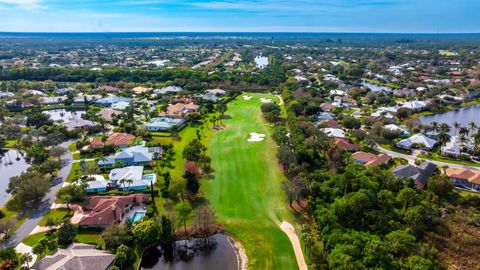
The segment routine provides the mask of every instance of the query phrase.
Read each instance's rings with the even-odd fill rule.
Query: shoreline
[[[248,258],[246,254],[246,251],[242,244],[229,235],[225,234],[234,250],[237,258],[237,262],[238,270],[246,270],[248,266]]]

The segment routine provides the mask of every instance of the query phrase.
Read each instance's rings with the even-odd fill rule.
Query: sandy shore
[[[238,269],[241,270],[246,270],[248,266],[248,258],[246,254],[246,251],[242,244],[238,241],[234,240],[232,237],[228,237],[230,243],[234,249],[237,257]]]

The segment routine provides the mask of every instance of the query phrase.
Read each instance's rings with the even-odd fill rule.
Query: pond
[[[23,172],[27,170],[30,166],[25,160],[21,153],[16,150],[8,150],[8,151],[0,153],[0,208],[11,198],[11,195],[6,192],[11,177],[20,175]]]
[[[175,242],[175,248],[158,246],[145,251],[141,264],[141,269],[168,270],[188,270],[192,269],[199,270],[239,270],[239,265],[236,251],[228,236],[221,234],[217,234],[205,239],[198,239],[179,241]]]
[[[77,119],[81,119],[81,117],[85,112],[85,110],[73,110],[58,109],[54,110],[49,110],[43,111],[43,113],[49,115],[52,120],[56,121],[63,120],[64,124],[74,119],[79,120]]]
[[[260,56],[258,56],[254,58],[254,60],[256,64],[257,68],[261,68],[260,69],[267,67],[265,66],[268,66],[269,62],[268,57]]]
[[[433,122],[437,122],[438,124],[447,123],[451,128],[451,135],[454,135],[455,131],[453,125],[456,121],[463,127],[469,127],[469,123],[474,122],[480,127],[480,105],[475,106],[467,107],[443,113],[436,114],[418,117],[421,123],[427,125],[431,124]]]
[[[361,85],[370,89],[371,91],[376,92],[380,92],[382,91],[387,92],[391,92],[392,90],[392,88],[390,87],[377,84],[374,84],[370,82],[366,81],[362,81],[361,84]]]

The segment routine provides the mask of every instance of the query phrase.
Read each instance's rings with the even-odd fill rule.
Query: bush
[[[146,216],[151,218],[152,217],[155,215],[155,208],[151,205],[149,205],[146,210],[146,214],[145,214]]]

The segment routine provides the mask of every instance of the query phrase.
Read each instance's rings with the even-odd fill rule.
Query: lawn
[[[40,226],[46,226],[48,219],[59,220],[63,220],[69,213],[69,211],[70,210],[61,208],[62,209],[53,209],[49,211],[47,215],[45,215],[39,223]]]
[[[424,154],[419,154],[417,157],[422,159],[431,160],[442,162],[455,164],[473,167],[480,167],[480,163],[465,161],[460,160],[458,159],[442,156],[436,153],[431,153],[430,155]]]
[[[274,95],[264,94],[247,94],[254,98],[246,102],[241,96],[229,104],[227,114],[230,118],[225,120],[226,128],[212,134],[209,145],[209,152],[212,158],[212,164],[215,171],[215,177],[211,180],[202,180],[202,192],[210,202],[215,210],[219,222],[225,224],[227,232],[242,242],[246,249],[249,260],[249,269],[298,269],[292,247],[287,237],[280,229],[278,225],[283,219],[293,222],[293,214],[289,211],[287,202],[281,187],[281,183],[284,179],[277,163],[276,155],[277,147],[274,141],[269,137],[270,133],[262,117],[259,98],[263,97],[278,100]],[[248,144],[247,139],[250,132],[267,134],[266,140]]]

